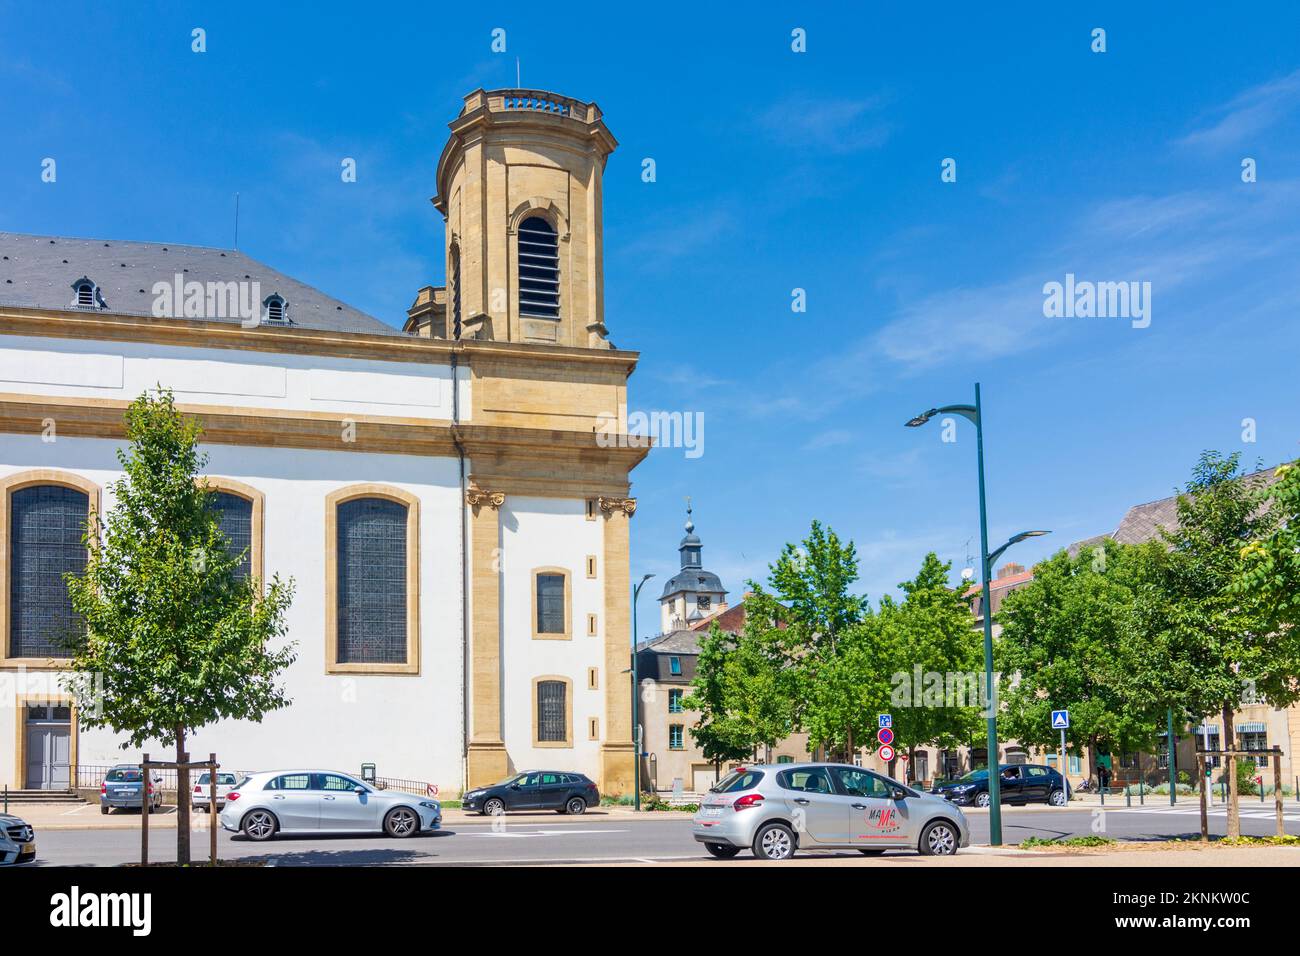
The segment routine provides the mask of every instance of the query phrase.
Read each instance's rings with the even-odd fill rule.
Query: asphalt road
[[[699,860],[708,856],[690,835],[690,816],[633,819],[626,815],[591,812],[581,818],[556,823],[536,816],[506,818],[503,826],[485,822],[458,823],[438,833],[400,840],[383,837],[283,837],[262,845],[223,831],[219,835],[219,853],[222,858],[260,857],[277,866],[380,865],[490,865],[605,862],[645,863]],[[1098,809],[1003,809],[1004,844],[1014,845],[1031,836],[1052,838],[1099,833],[1116,839],[1141,841],[1199,836],[1199,816],[1193,805],[1169,813],[1167,806],[1144,809],[1108,808],[1098,817]],[[79,829],[38,831],[38,865],[109,866],[139,860],[139,833],[134,830]],[[1270,803],[1261,809],[1243,805],[1242,833],[1265,836],[1275,832]],[[174,859],[175,831],[160,829],[151,833],[151,860]],[[968,812],[973,844],[988,843],[988,823],[985,811]],[[1300,809],[1291,804],[1286,811],[1286,829],[1300,834]],[[195,831],[193,838],[196,857],[206,853],[208,833]],[[1221,812],[1210,816],[1211,833],[1223,834],[1226,822]]]

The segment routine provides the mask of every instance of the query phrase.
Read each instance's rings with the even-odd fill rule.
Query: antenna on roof
[[[521,89],[521,74],[520,59],[517,55],[516,60],[516,89]]]
[[[236,198],[234,234],[234,244],[233,249],[238,250],[238,237],[239,215],[239,205],[240,195],[237,191],[235,198]]]

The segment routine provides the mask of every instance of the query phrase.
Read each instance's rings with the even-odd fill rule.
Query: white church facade
[[[75,780],[77,768],[139,759],[112,731],[82,728],[61,679],[66,671],[59,635],[75,625],[61,577],[86,560],[79,533],[88,513],[111,511],[127,404],[160,384],[202,425],[207,481],[220,492],[223,529],[247,551],[247,574],[296,582],[286,623],[298,657],[281,678],[293,703],[257,723],[225,722],[196,730],[187,743],[191,755],[213,752],[231,770],[320,765],[435,783],[444,794],[497,781],[515,770],[541,766],[586,773],[608,793],[631,792],[629,571],[630,472],[647,452],[635,442],[597,442],[597,425],[627,408],[627,383],[639,356],[612,346],[604,326],[601,177],[615,143],[595,105],[535,90],[477,91],[466,97],[437,167],[435,206],[446,222],[446,285],[421,289],[400,331],[230,249],[0,234],[0,786],[61,790]],[[255,316],[212,307],[215,298],[253,304]],[[159,289],[178,287],[172,308],[159,307]],[[191,283],[205,298],[191,310]]]

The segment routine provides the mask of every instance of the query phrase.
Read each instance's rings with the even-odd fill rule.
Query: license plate
[[[703,815],[705,816],[714,817],[722,815],[722,807],[708,806],[703,808]]]
[[[129,796],[134,795],[135,791],[128,789],[119,789],[115,791],[115,796]]]

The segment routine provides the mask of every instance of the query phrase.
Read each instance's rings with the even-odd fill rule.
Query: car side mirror
[[[906,791],[896,788],[891,791],[891,799],[896,800],[894,801],[905,799],[907,795]]]
[[[365,788],[359,785],[354,788],[354,793],[360,795],[366,792]]]

